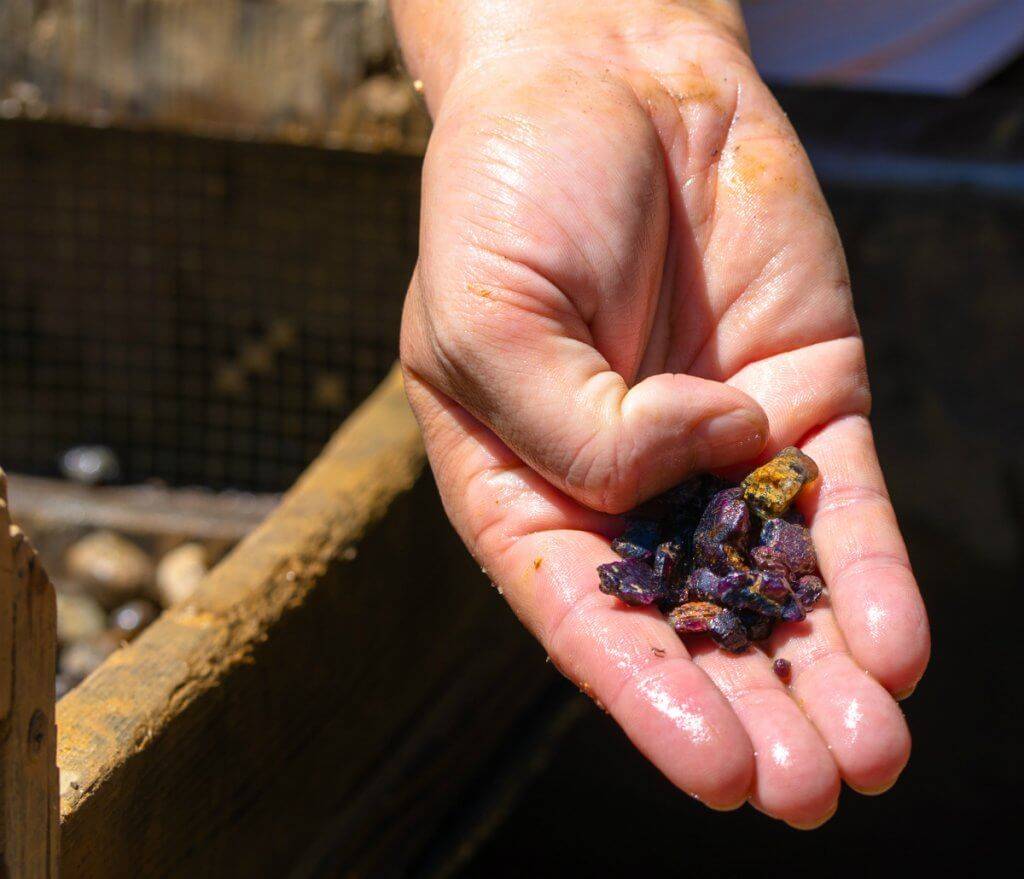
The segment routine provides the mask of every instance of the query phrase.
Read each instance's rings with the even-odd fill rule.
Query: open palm
[[[468,546],[561,670],[614,716],[635,744],[679,787],[718,809],[745,802],[800,827],[817,825],[834,811],[841,778],[858,790],[877,793],[891,785],[909,757],[909,733],[896,702],[922,675],[929,649],[927,622],[877,462],[867,417],[870,400],[860,339],[839,237],[797,137],[741,49],[730,40],[704,39],[696,52],[669,28],[637,49],[617,44],[599,53],[519,52],[455,81],[438,116],[425,167],[421,256],[406,304],[402,346],[408,386],[448,513]],[[817,460],[823,477],[805,504],[829,595],[804,622],[779,625],[766,647],[733,656],[700,641],[684,643],[657,612],[626,608],[597,590],[596,565],[615,559],[608,540],[622,525],[615,515],[696,471],[749,463],[796,443]],[[771,671],[772,656],[784,656],[794,667],[788,689]]]

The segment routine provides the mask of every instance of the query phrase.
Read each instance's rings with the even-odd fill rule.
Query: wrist
[[[631,64],[646,53],[663,51],[665,46],[701,53],[706,46],[722,46],[741,55],[747,51],[746,35],[738,0],[588,0],[583,5],[577,0],[390,0],[396,30],[410,74],[423,83],[427,104],[435,115],[452,81],[517,56],[572,55],[601,62]]]

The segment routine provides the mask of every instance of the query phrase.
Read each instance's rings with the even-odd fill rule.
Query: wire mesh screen
[[[0,459],[8,469],[50,474],[62,450],[79,443],[103,443],[118,453],[125,479],[277,491],[289,485],[347,413],[380,381],[396,354],[401,301],[415,259],[420,162],[411,157],[362,155],[314,148],[210,140],[180,135],[108,130],[18,120],[0,122]]]

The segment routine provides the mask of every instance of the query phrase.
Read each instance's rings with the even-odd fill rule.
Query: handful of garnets
[[[739,486],[733,487],[713,475],[696,476],[628,513],[626,531],[611,543],[623,560],[598,566],[601,590],[632,606],[658,605],[679,634],[710,633],[717,644],[734,653],[769,636],[776,620],[801,621],[824,591],[811,538],[802,516],[790,506],[800,492],[819,477],[815,461],[792,446],[749,474]]]

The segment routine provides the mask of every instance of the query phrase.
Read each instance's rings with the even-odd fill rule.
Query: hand
[[[746,802],[797,827],[816,826],[834,812],[841,779],[859,791],[877,793],[891,786],[909,757],[909,732],[894,698],[914,688],[930,652],[927,621],[873,448],[864,357],[839,237],[809,164],[793,130],[744,52],[741,24],[729,4],[647,2],[576,4],[548,0],[542,12],[493,17],[479,45],[460,32],[460,48],[426,87],[437,118],[424,169],[421,253],[405,307],[401,348],[408,393],[420,422],[447,512],[464,541],[559,668],[614,717],[641,751],[675,784],[716,809]],[[685,645],[657,612],[625,608],[597,590],[596,565],[616,558],[607,541],[621,526],[614,515],[692,473],[760,459],[788,444],[798,444],[818,462],[823,479],[804,501],[829,594],[804,623],[778,626],[767,648],[733,656],[699,640]],[[772,655],[793,662],[790,690],[771,671]]]

